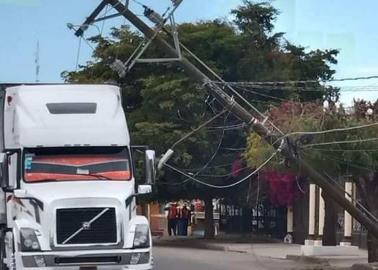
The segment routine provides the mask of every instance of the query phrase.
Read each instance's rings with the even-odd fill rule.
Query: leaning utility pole
[[[260,121],[261,116],[256,111],[251,113],[245,109],[221,88],[215,84],[211,84],[211,79],[186,58],[183,55],[179,63],[188,75],[195,81],[208,86],[208,90],[211,95],[228,110],[247,124],[250,128],[281,153],[289,161],[298,165],[314,182],[329,194],[341,207],[347,211],[369,231],[378,239],[378,223],[376,218],[369,216],[358,208],[346,198],[344,193],[306,162],[298,153],[295,145],[290,138],[282,136],[282,135],[272,131],[265,125],[265,121]],[[178,59],[177,50],[158,34],[139,18],[118,0],[103,0],[99,6],[95,10],[86,20],[75,34],[80,37],[87,27],[95,21],[98,15],[105,6],[110,5],[121,15],[125,17],[130,22],[149,39],[154,39],[154,42],[170,57]]]

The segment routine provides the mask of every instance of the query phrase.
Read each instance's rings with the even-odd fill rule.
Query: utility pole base
[[[332,246],[310,245],[302,245],[301,248],[301,255],[304,256],[357,256],[360,254],[359,249],[357,246]]]
[[[306,239],[304,245],[305,246],[314,246],[314,240],[312,239]]]
[[[314,242],[314,246],[322,246],[322,240],[315,240]]]

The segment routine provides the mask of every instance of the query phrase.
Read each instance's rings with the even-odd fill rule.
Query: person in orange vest
[[[168,221],[168,235],[171,236],[172,234],[176,236],[177,219],[178,215],[177,210],[177,204],[175,203],[170,203],[168,207],[168,217],[167,215]]]
[[[188,234],[188,228],[190,216],[190,211],[188,208],[186,203],[180,207],[178,207],[178,219],[177,223],[178,235],[183,236],[187,236]]]

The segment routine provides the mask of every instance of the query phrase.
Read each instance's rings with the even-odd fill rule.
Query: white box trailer
[[[3,108],[0,112],[0,159],[1,165],[0,222],[1,229],[0,262],[1,269],[144,269],[152,269],[152,256],[151,237],[148,220],[136,214],[135,196],[151,192],[151,185],[136,186],[130,146],[130,139],[125,114],[122,107],[120,90],[117,86],[105,85],[35,84],[37,85],[3,85],[0,95],[0,103]],[[145,174],[149,184],[153,183],[155,173],[154,164],[154,150],[145,150]]]

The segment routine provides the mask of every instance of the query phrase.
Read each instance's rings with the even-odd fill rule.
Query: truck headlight
[[[30,228],[21,228],[20,232],[21,244],[21,250],[24,251],[40,251],[40,245],[38,240],[36,234],[35,230]]]
[[[137,226],[136,224],[135,231],[133,245],[134,248],[146,248],[150,247],[149,227],[149,226],[145,224],[138,224]]]

